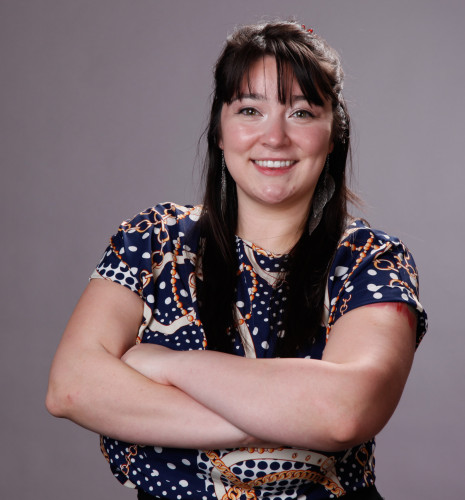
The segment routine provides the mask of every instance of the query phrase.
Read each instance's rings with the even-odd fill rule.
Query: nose
[[[277,116],[269,116],[264,125],[264,128],[262,136],[262,143],[267,146],[274,149],[289,145],[290,141],[288,133],[286,121],[284,116],[279,115]]]

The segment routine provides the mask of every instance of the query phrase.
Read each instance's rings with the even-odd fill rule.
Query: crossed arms
[[[399,303],[382,303],[352,310],[336,321],[321,360],[299,359],[251,359],[210,351],[174,351],[151,344],[134,345],[143,310],[141,298],[122,286],[105,280],[93,279],[89,284],[78,304],[63,335],[52,365],[46,403],[48,410],[55,416],[67,418],[93,431],[129,442],[184,448],[229,448],[243,446],[272,446],[283,445],[330,451],[342,450],[371,438],[386,424],[398,403],[412,363],[415,346],[416,315],[407,305]]]

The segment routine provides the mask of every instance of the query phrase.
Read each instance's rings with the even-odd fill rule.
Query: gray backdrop
[[[347,76],[346,93],[354,123],[354,187],[366,202],[365,215],[374,225],[403,238],[414,254],[420,270],[422,299],[430,315],[430,331],[420,348],[399,409],[378,439],[377,459],[378,485],[389,500],[463,498],[464,350],[461,301],[464,196],[464,85],[465,3],[461,0],[286,0],[0,0],[0,132],[2,240],[1,279],[1,413],[0,496],[4,498],[131,499],[135,494],[114,481],[99,451],[98,436],[67,421],[51,418],[43,406],[50,363],[68,317],[109,238],[121,220],[159,201],[193,202],[198,200],[197,141],[206,123],[212,67],[226,35],[237,24],[268,18],[293,16],[328,39],[341,52]]]

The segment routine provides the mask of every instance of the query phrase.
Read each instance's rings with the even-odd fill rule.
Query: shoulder
[[[388,234],[381,230],[372,228],[364,219],[352,219],[346,228],[339,244],[339,248],[349,246],[348,243],[357,245],[364,244],[371,248],[377,248],[386,245],[392,246],[403,245],[403,243],[396,237]]]
[[[110,239],[109,245],[103,255],[92,277],[101,277],[114,280],[128,285],[134,291],[138,291],[152,274],[152,267],[160,264],[166,256],[172,252],[174,248],[180,245],[186,246],[190,249],[197,245],[196,224],[201,212],[201,206],[185,206],[172,203],[163,203],[140,212],[133,217],[122,222],[117,231]]]
[[[358,267],[366,265],[374,261],[381,255],[386,254],[390,254],[398,260],[407,259],[415,266],[412,255],[406,246],[400,239],[381,230],[370,227],[367,222],[361,219],[354,219],[346,229],[338,245],[335,257],[333,261],[333,268],[343,263],[351,267]]]
[[[120,231],[132,234],[133,232],[142,233],[152,230],[156,228],[166,230],[170,227],[180,225],[184,227],[189,226],[196,222],[200,216],[202,208],[200,205],[195,206],[189,205],[181,205],[170,202],[166,202],[149,208],[140,212],[133,217],[124,221],[119,228]]]

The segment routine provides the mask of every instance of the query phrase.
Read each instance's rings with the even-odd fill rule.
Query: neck
[[[238,212],[238,223],[237,232],[238,236],[257,245],[262,248],[275,254],[284,254],[290,251],[300,238],[305,228],[305,223],[307,219],[308,207],[292,206],[287,208],[279,207],[271,207],[260,205],[253,207],[253,210],[249,210],[245,207],[240,205]]]

